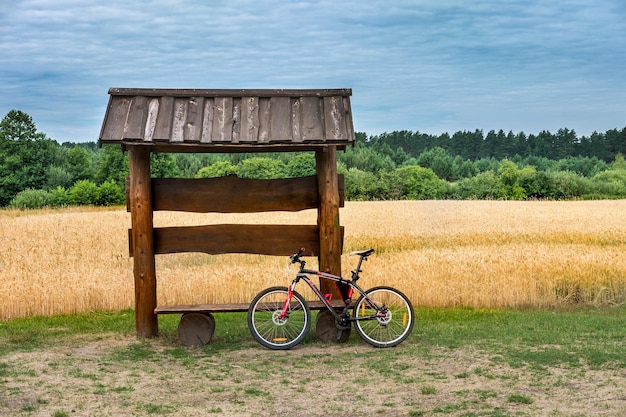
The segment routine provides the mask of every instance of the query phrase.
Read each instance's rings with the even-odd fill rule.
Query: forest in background
[[[350,200],[450,199],[607,199],[626,198],[626,127],[579,137],[575,131],[563,128],[554,133],[548,131],[532,134],[475,130],[435,135],[409,131],[398,131],[369,136],[363,132],[357,132],[354,146],[338,153],[338,172],[345,175],[345,199]],[[32,208],[77,205],[124,205],[124,186],[128,171],[128,160],[117,145],[99,147],[95,142],[74,143],[68,142],[60,144],[38,131],[32,118],[22,111],[12,110],[0,121],[0,207]],[[244,178],[279,178],[315,175],[315,158],[312,152],[296,153],[224,154],[152,154],[152,177],[172,177],[201,178],[234,175]]]

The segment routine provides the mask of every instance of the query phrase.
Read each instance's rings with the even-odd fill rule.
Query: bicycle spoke
[[[251,304],[248,314],[248,324],[252,334],[259,343],[272,349],[286,349],[294,346],[299,343],[306,335],[310,326],[310,312],[303,298],[295,292],[289,306],[287,315],[282,315],[284,303],[288,295],[288,290],[284,287],[275,287],[266,290],[259,294]]]
[[[387,287],[379,287],[367,291],[365,296],[360,298],[355,307],[354,315],[356,320],[356,329],[360,336],[369,343],[377,347],[383,347],[394,346],[406,339],[412,330],[414,318],[411,304],[406,297],[397,290]]]

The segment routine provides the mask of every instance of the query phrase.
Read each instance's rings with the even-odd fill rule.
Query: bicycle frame
[[[349,280],[339,276],[319,271],[305,269],[303,263],[301,263],[300,269],[292,283],[288,288],[288,295],[279,318],[283,319],[289,314],[289,307],[296,285],[303,279],[315,294],[337,320],[345,319],[348,311],[351,305],[351,297],[355,289],[364,298],[371,307],[376,309],[377,314],[358,318],[351,317],[347,319],[350,322],[360,320],[370,320],[385,316],[385,313],[380,311],[379,307],[373,302],[370,299],[362,288],[355,282],[359,277],[360,268],[363,258],[361,258],[356,270],[352,271],[353,279]],[[350,286],[349,297],[348,299],[343,300],[345,305],[340,315],[331,303],[322,293],[308,275],[314,275],[320,278],[328,279],[340,284],[344,284]]]

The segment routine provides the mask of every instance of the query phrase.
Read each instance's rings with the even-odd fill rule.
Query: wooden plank
[[[233,144],[228,142],[216,143],[204,143],[184,142],[172,143],[160,141],[158,142],[148,143],[144,142],[143,144],[149,144],[153,153],[248,153],[271,152],[295,152],[316,151],[329,145],[325,144],[312,142],[303,142],[298,144],[292,143],[245,143]],[[99,143],[118,144],[125,144],[128,142],[112,141],[107,141],[103,140]],[[330,145],[331,146],[337,146],[337,150],[345,150],[345,145]]]
[[[259,225],[223,224],[217,225],[155,228],[153,231],[154,253],[159,254],[193,252],[212,254],[241,253],[282,256],[288,256],[294,253],[299,247],[305,247],[308,254],[316,257],[319,253],[319,229],[317,225]],[[129,232],[129,249],[132,258],[136,249],[132,228]],[[344,231],[342,226],[340,232],[342,237]]]
[[[232,125],[231,142],[236,144],[239,143],[240,138],[241,116],[241,98],[232,98]]]
[[[291,101],[289,97],[272,97],[270,100],[270,107],[271,111],[270,118],[270,141],[289,141],[292,139],[291,116]]]
[[[204,143],[209,143],[212,141],[212,137],[214,118],[214,100],[211,98],[206,98],[204,101],[204,108],[202,125],[201,142]]]
[[[156,121],[158,116],[159,110],[159,98],[153,98],[149,100],[148,106],[148,110],[147,119],[145,124],[144,141],[152,141],[154,133],[156,126]]]
[[[242,303],[238,304],[207,304],[181,305],[159,306],[154,309],[155,314],[177,314],[193,312],[203,313],[214,312],[244,312],[248,311],[249,305],[248,303]]]
[[[283,256],[288,256],[294,253],[297,248],[306,247],[308,253],[319,254],[319,228],[315,225],[257,225],[224,224],[220,225],[154,228],[154,245],[156,254],[191,252],[198,252],[210,254],[242,253]]]
[[[343,105],[345,113],[346,137],[342,139],[347,139],[351,141],[355,141],[355,135],[351,107],[350,96],[343,96]]]
[[[291,98],[291,126],[292,130],[291,137],[292,142],[297,143],[301,143],[303,138],[302,135],[302,105],[301,98]]]
[[[232,138],[232,105],[233,101],[232,97],[219,97],[214,99],[214,117],[212,142],[230,142]]]
[[[172,125],[171,142],[184,142],[184,131],[187,119],[188,105],[188,100],[184,98],[175,98],[174,101],[174,109]]]
[[[230,304],[205,304],[181,305],[159,306],[155,308],[155,314],[181,314],[193,312],[201,313],[224,312],[247,312],[249,308],[250,303],[232,303]],[[311,310],[322,310],[326,308],[325,304],[318,300],[306,300]],[[334,308],[342,308],[346,305],[342,302],[333,300],[331,303]]]
[[[347,133],[345,117],[346,117],[346,111],[344,108],[343,98],[339,97],[324,97],[323,101],[324,103],[325,136],[325,140],[335,140],[347,138]]]
[[[127,117],[124,124],[123,138],[131,140],[143,140],[145,131],[145,124],[147,116],[147,98],[143,96],[136,96],[131,99]]]
[[[241,116],[240,133],[239,138],[241,142],[256,142],[258,138],[259,126],[259,100],[255,97],[242,97],[241,112]]]
[[[117,140],[122,139],[125,123],[129,108],[131,99],[124,97],[111,97],[109,103],[102,128],[100,136],[101,139],[113,139]]]
[[[323,110],[322,107],[323,101],[317,97],[304,97],[302,100],[302,136],[303,140],[324,140]]]
[[[160,100],[159,111],[156,122],[153,138],[153,140],[167,140],[169,141],[171,133],[173,117],[174,107],[174,97],[162,97]]]
[[[198,179],[157,179],[153,179],[153,210],[184,211],[202,213],[212,212],[229,213],[235,212],[244,213],[250,213],[268,211],[297,211],[316,208],[318,205],[317,178],[314,176],[284,179],[245,179],[232,176],[227,177]]]
[[[305,97],[310,96],[315,97],[338,96],[350,96],[352,92],[351,88],[337,89],[167,89],[139,88],[109,88],[108,94],[114,96],[130,96],[141,95],[150,97],[151,96],[190,97],[194,96],[213,97],[247,97],[251,96],[264,97]]]
[[[271,125],[270,121],[271,117],[271,101],[269,98],[261,97],[259,99],[259,123],[258,142],[261,144],[265,144],[269,143],[271,136],[271,131],[270,133]]]
[[[215,212],[232,213],[252,213],[266,211],[299,211],[318,207],[317,176],[264,180],[229,177],[198,179],[166,178],[152,178],[152,202],[154,211],[181,211],[201,213]],[[340,173],[338,177],[339,195],[339,207],[345,207],[344,175]],[[125,188],[127,209],[130,213],[130,180],[127,176]]]
[[[184,127],[184,136],[183,134],[184,141],[189,141],[196,142],[200,141],[202,132],[203,123],[204,97],[191,97],[187,104],[187,114],[186,123]]]

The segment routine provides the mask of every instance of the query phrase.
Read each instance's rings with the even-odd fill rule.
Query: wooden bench
[[[182,314],[177,331],[180,343],[187,346],[201,346],[209,343],[215,330],[215,320],[212,313],[227,312],[247,312],[250,304],[248,303],[233,303],[229,304],[203,304],[162,306],[155,307],[154,314]],[[316,334],[319,339],[326,341],[333,341],[336,337],[336,329],[334,316],[327,311],[325,304],[318,300],[306,301],[311,310],[325,310],[318,314],[316,325]],[[334,301],[332,304],[337,311],[343,309],[345,305],[343,302]],[[341,341],[349,336],[349,331],[345,331]]]

